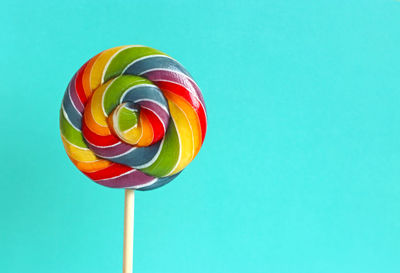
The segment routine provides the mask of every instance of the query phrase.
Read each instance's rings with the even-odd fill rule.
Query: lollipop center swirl
[[[85,109],[83,116],[86,124],[92,132],[97,132],[97,138],[104,138],[104,141],[111,146],[121,141],[130,145],[138,147],[144,147],[152,145],[159,141],[164,137],[169,121],[170,116],[168,104],[162,92],[157,86],[147,79],[142,77],[131,75],[122,75],[108,81],[99,86],[93,93]],[[87,134],[84,129],[83,134],[84,138],[90,143],[91,136]]]
[[[116,107],[108,117],[107,121],[110,129],[113,134],[126,143],[133,145],[137,145],[143,131],[143,126],[141,121],[140,123],[140,108],[137,104],[128,102],[124,102]]]

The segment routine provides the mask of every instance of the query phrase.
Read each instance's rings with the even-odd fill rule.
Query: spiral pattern
[[[157,188],[171,181],[191,162],[198,152],[204,140],[207,124],[205,105],[202,95],[197,85],[183,66],[175,60],[164,53],[155,49],[143,46],[122,46],[103,51],[85,63],[71,79],[64,96],[60,113],[60,125],[62,141],[69,157],[76,167],[92,180],[104,186],[115,188],[127,188],[146,190]]]

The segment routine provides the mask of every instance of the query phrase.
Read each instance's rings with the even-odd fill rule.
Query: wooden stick
[[[134,190],[126,189],[125,192],[125,202],[124,225],[124,230],[123,253],[123,273],[132,273],[133,257],[133,244],[134,222]]]

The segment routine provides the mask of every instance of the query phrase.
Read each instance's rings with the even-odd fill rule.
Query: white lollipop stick
[[[133,257],[133,244],[134,222],[134,190],[126,189],[125,192],[125,202],[124,225],[124,230],[123,253],[123,273],[132,273]]]

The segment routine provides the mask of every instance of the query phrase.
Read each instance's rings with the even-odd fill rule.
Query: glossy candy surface
[[[204,140],[207,124],[205,106],[202,95],[197,85],[183,66],[174,59],[159,51],[145,46],[122,46],[103,51],[84,64],[72,78],[64,95],[60,115],[61,137],[68,156],[78,169],[95,182],[108,187],[147,190],[157,188],[171,181],[191,162],[198,152]]]

